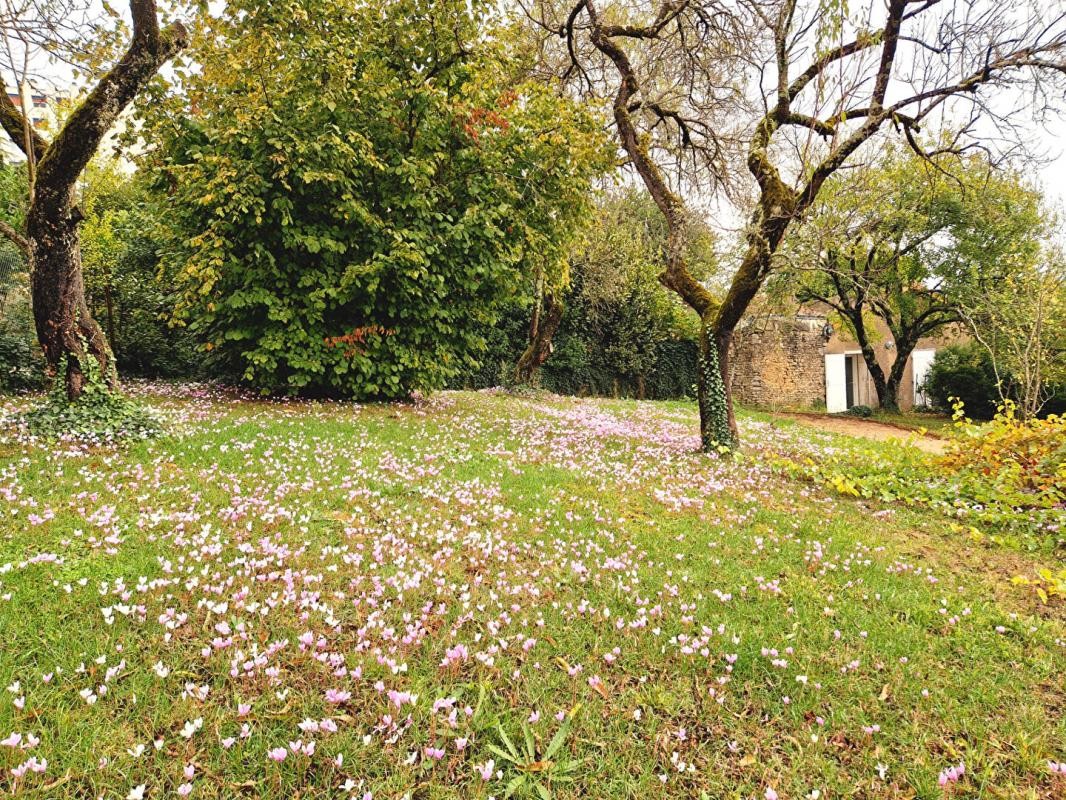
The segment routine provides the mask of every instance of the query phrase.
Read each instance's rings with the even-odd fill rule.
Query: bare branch
[[[0,220],[0,233],[14,244],[29,258],[30,253],[30,245],[27,239],[12,226],[3,220]]]

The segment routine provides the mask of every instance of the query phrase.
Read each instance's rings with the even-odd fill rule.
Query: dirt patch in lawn
[[[946,452],[948,444],[945,440],[929,435],[920,435],[915,431],[876,421],[853,417],[792,413],[778,413],[774,417],[791,419],[804,425],[828,432],[879,441],[899,440],[909,442],[923,451],[938,455]]]

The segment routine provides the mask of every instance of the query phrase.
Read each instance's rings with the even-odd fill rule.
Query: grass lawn
[[[843,444],[831,435],[745,416],[746,453],[731,462],[697,454],[692,405],[447,393],[408,407],[256,402],[201,387],[141,389],[169,420],[171,436],[120,450],[50,447],[0,433],[0,724],[0,791],[37,798],[475,798],[505,795],[602,798],[1063,798],[1066,782],[1047,762],[1066,761],[1066,611],[1041,604],[1009,578],[1055,564],[1054,557],[988,547],[959,536],[937,511],[848,499],[774,473],[769,454],[800,451],[812,459]],[[966,773],[943,790],[937,778],[962,762]]]

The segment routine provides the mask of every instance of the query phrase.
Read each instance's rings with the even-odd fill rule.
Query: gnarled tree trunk
[[[101,329],[89,312],[85,297],[78,230],[80,215],[75,208],[55,209],[40,201],[40,191],[27,219],[27,237],[30,247],[32,304],[37,334],[49,367],[53,370],[65,368],[64,374],[56,377],[64,380],[68,398],[74,400],[82,395],[91,366],[86,359],[95,359],[101,377],[109,388],[117,388],[117,375],[111,350]]]
[[[518,384],[530,383],[539,368],[546,362],[552,351],[552,341],[561,324],[564,311],[564,305],[554,292],[546,292],[543,297],[543,306],[534,310],[530,327],[529,344],[517,363],[515,371],[515,379]]]
[[[126,52],[74,111],[52,142],[45,141],[32,127],[11,100],[7,91],[0,91],[0,124],[37,167],[24,235],[0,228],[1,232],[23,249],[30,261],[33,310],[38,337],[51,372],[66,369],[63,376],[68,400],[77,400],[84,391],[91,367],[89,359],[96,360],[101,377],[111,389],[118,387],[112,352],[102,331],[89,312],[85,296],[78,228],[82,218],[76,204],[76,183],[109,129],[164,63],[187,45],[187,32],[180,22],[160,30],[155,0],[130,0],[134,36]]]

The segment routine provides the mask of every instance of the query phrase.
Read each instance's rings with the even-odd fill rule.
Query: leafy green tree
[[[963,320],[958,302],[983,285],[999,285],[1032,261],[1047,227],[1040,196],[1015,173],[992,169],[984,157],[924,159],[912,151],[890,146],[878,161],[829,180],[809,218],[780,254],[792,266],[777,277],[802,302],[819,302],[834,309],[860,347],[882,408],[897,409],[899,389],[910,354],[921,340]],[[883,322],[892,336],[892,359],[887,371],[877,359],[876,332],[870,328],[875,319]]]
[[[114,352],[116,362],[121,374],[148,377],[186,378],[203,376],[205,372],[204,356],[190,331],[169,325],[175,298],[171,274],[161,274],[158,255],[160,230],[158,219],[166,216],[155,204],[142,176],[125,174],[113,160],[98,159],[86,170],[80,206],[85,217],[81,229],[82,260],[88,304],[94,317],[102,323]]]
[[[591,222],[573,246],[568,265],[565,295],[560,291],[557,302],[567,309],[551,339],[552,350],[536,374],[536,384],[561,393],[664,398],[691,396],[694,383],[698,324],[680,301],[655,280],[667,242],[666,225],[654,204],[643,192],[629,187],[599,195]],[[465,372],[456,385],[480,388],[511,380],[515,355],[527,350],[527,326],[537,298],[533,294],[517,297],[501,323],[484,332],[493,343],[485,368]],[[707,225],[692,219],[685,249],[688,257],[708,270],[716,263],[715,239]],[[700,280],[713,277],[701,270]]]
[[[574,279],[572,302],[575,306],[574,332],[586,341],[592,373],[604,376],[596,390],[606,394],[632,393],[641,398],[649,393],[646,384],[657,368],[667,342],[682,340],[695,344],[699,325],[679,300],[656,281],[668,241],[667,226],[653,201],[643,192],[633,188],[601,199],[596,220],[575,250],[571,269]],[[698,219],[689,219],[683,250],[687,262],[694,265],[696,280],[707,281],[716,263],[715,239],[709,228]]]
[[[543,86],[515,80],[521,69],[489,26],[490,5],[456,0],[410,0],[366,4],[320,0],[238,0],[220,16],[205,16],[193,34],[194,67],[180,72],[180,87],[195,113],[149,115],[149,129],[162,138],[159,187],[166,192],[165,265],[172,269],[182,290],[179,317],[238,368],[246,381],[265,392],[389,398],[438,387],[475,359],[485,342],[479,331],[495,323],[501,302],[516,290],[521,274],[559,262],[590,201],[590,182],[603,168],[606,153],[593,117]]]
[[[568,285],[550,288],[541,294],[541,302],[534,302],[529,344],[518,364],[519,383],[532,377],[523,367],[539,367],[547,361],[553,336],[561,327],[567,336],[580,338],[585,345],[576,352],[571,343],[572,369],[578,373],[587,369],[600,376],[590,388],[599,393],[618,394],[623,386],[643,397],[642,386],[658,359],[660,343],[670,339],[695,337],[697,325],[681,304],[657,283],[668,235],[663,218],[647,194],[629,187],[600,195],[591,220],[573,246],[565,276]],[[686,256],[694,265],[699,280],[707,280],[716,262],[715,239],[707,225],[694,217],[689,222],[684,247]],[[563,318],[564,300],[569,309]],[[588,354],[577,358],[577,352]]]

